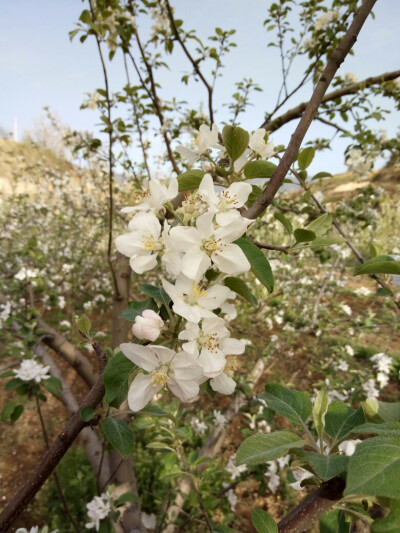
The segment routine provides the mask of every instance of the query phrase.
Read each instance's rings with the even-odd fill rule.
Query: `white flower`
[[[230,338],[230,332],[225,326],[225,321],[217,317],[203,319],[201,326],[193,323],[187,323],[185,329],[179,333],[179,339],[190,341],[182,345],[183,349],[195,355],[198,359],[198,361],[203,370],[205,376],[213,378],[220,374],[224,370],[226,363],[225,355],[239,355],[243,353],[245,349],[243,341]]]
[[[365,177],[367,173],[372,167],[372,160],[363,155],[362,150],[358,149],[353,149],[348,152],[348,157],[346,160],[346,165],[348,166],[349,170],[354,172],[361,177]]]
[[[100,527],[100,521],[107,517],[110,513],[112,509],[110,492],[109,494],[108,490],[107,493],[104,493],[100,496],[95,496],[92,501],[86,504],[88,517],[92,520],[90,522],[86,523],[85,528],[90,529],[95,528],[97,532]]]
[[[342,359],[337,362],[334,362],[333,366],[335,370],[340,370],[345,372],[348,371],[349,367],[348,363],[344,360]]]
[[[357,83],[358,79],[357,77],[354,73],[350,72],[347,72],[349,73],[345,73],[344,78],[345,83],[348,84],[352,84]]]
[[[368,399],[378,398],[379,396],[379,392],[376,388],[374,379],[370,378],[367,382],[362,385],[362,387]]]
[[[125,207],[120,211],[124,213],[133,213],[139,211],[150,212],[158,216],[164,209],[165,204],[169,202],[177,196],[178,192],[178,182],[175,178],[168,180],[167,184],[162,183],[162,181],[155,178],[150,179],[148,188],[144,191],[137,194],[138,205],[131,207]]]
[[[207,432],[208,428],[207,424],[203,421],[201,421],[196,417],[195,417],[191,419],[190,424],[195,434],[200,436],[205,434]]]
[[[316,43],[316,40],[313,38],[305,38],[302,44],[303,49],[307,51],[315,47]]]
[[[38,533],[39,529],[39,526],[33,526],[28,532],[28,529],[26,528],[19,528],[14,532],[17,533]]]
[[[152,514],[148,514],[142,511],[141,514],[141,520],[143,527],[150,530],[155,529],[156,525],[156,516],[153,512]]]
[[[199,195],[208,205],[215,214],[216,221],[219,226],[225,226],[234,222],[240,214],[236,209],[243,207],[248,198],[252,190],[252,186],[248,183],[240,182],[236,182],[230,185],[228,189],[224,189],[217,195],[211,174],[205,174],[200,184],[198,191]]]
[[[294,477],[296,481],[290,484],[291,487],[296,490],[302,490],[303,488],[300,484],[306,479],[313,477],[313,474],[307,470],[300,467],[297,467],[292,470],[293,476]]]
[[[350,456],[354,454],[357,444],[361,442],[361,440],[359,439],[354,439],[350,440],[346,440],[341,443],[338,447],[339,452],[347,456]]]
[[[271,492],[275,493],[280,484],[280,479],[278,475],[277,474],[278,468],[278,464],[274,461],[269,461],[268,463],[267,461],[268,468],[267,473],[266,471],[265,476],[269,478],[267,485]]]
[[[24,280],[33,278],[38,277],[39,273],[40,272],[36,269],[32,269],[24,267],[23,267],[15,274],[14,278],[20,281],[24,281]]]
[[[324,28],[330,23],[338,18],[339,14],[337,11],[327,11],[329,12],[324,12],[316,21],[314,26],[316,31],[322,30]]]
[[[263,159],[267,159],[271,157],[274,153],[275,149],[273,142],[266,143],[264,139],[266,132],[266,130],[262,128],[256,130],[251,134],[249,142],[249,146],[252,151]]]
[[[180,145],[177,146],[176,151],[187,160],[189,166],[191,166],[200,158],[202,154],[207,153],[210,148],[222,148],[218,143],[218,127],[213,123],[211,130],[205,123],[199,127],[199,132],[196,137],[192,142],[193,149]]]
[[[160,329],[163,327],[164,323],[160,316],[157,313],[150,309],[145,309],[141,315],[136,316],[134,325],[132,327],[132,331],[135,336],[139,339],[144,339],[149,340],[153,342],[159,337],[160,333]]]
[[[5,304],[0,304],[0,327],[6,321],[11,314],[11,304],[8,300]]]
[[[231,480],[234,480],[247,470],[247,469],[246,465],[242,465],[238,466],[235,464],[236,454],[234,454],[229,458],[228,463],[225,468],[226,471],[230,474]]]
[[[352,310],[350,306],[346,304],[340,304],[339,306],[342,310],[343,312],[349,316],[353,315],[352,314]]]
[[[21,362],[19,369],[12,370],[16,376],[16,377],[23,381],[35,381],[36,383],[40,383],[40,381],[50,379],[49,371],[51,366],[45,366],[32,359],[26,359]]]
[[[115,242],[117,250],[124,255],[130,257],[130,264],[133,271],[140,274],[153,268],[157,265],[157,258],[160,253],[168,272],[172,275],[177,275],[180,271],[180,258],[179,254],[168,246],[169,240],[168,232],[170,228],[166,222],[163,231],[159,221],[153,213],[138,212],[129,223],[130,232],[117,237]]]
[[[282,469],[289,464],[290,460],[290,455],[286,455],[277,459],[279,466]]]
[[[372,292],[371,290],[365,287],[360,287],[356,289],[353,292],[359,296],[369,296]]]
[[[178,252],[184,252],[181,266],[183,275],[198,282],[213,262],[221,272],[234,275],[250,271],[250,264],[241,248],[233,242],[243,234],[251,221],[240,216],[230,223],[229,226],[214,228],[212,221],[214,216],[214,212],[210,211],[197,218],[196,227],[176,226],[170,230],[170,244]]]
[[[175,313],[184,318],[190,322],[197,323],[203,318],[210,318],[215,316],[212,310],[216,309],[222,305],[225,300],[234,296],[234,294],[228,287],[218,284],[216,284],[207,289],[197,284],[192,280],[181,274],[176,280],[175,286],[163,279],[163,288],[171,298],[173,302],[173,309]]]
[[[382,352],[383,353],[378,353],[371,357],[370,359],[375,363],[374,367],[379,371],[388,374],[390,373],[393,361],[392,357],[389,356]]]
[[[167,385],[172,392],[183,402],[193,402],[199,392],[199,383],[203,376],[202,370],[194,356],[186,352],[176,352],[165,347],[153,345],[146,346],[130,343],[123,343],[120,347],[123,354],[138,366],[150,374],[139,373],[131,383],[128,394],[128,405],[132,411],[139,411],[150,402],[154,395]]]
[[[226,496],[231,508],[231,512],[235,512],[235,508],[238,500],[238,498],[235,493],[233,489],[231,489],[227,491]]]
[[[221,411],[214,409],[213,412],[214,418],[213,420],[216,426],[220,427],[224,427],[226,424],[227,420],[225,416],[221,413]]]
[[[381,389],[385,387],[386,387],[389,382],[389,375],[383,372],[378,372],[376,376],[376,379],[379,384],[379,386]]]
[[[234,370],[236,370],[237,366],[236,362],[236,358],[231,358],[226,361],[225,369],[216,377],[210,380],[210,385],[212,389],[225,395],[229,395],[233,393],[236,387],[236,383],[233,379]]]
[[[65,320],[61,321],[59,325],[61,326],[59,327],[62,327],[70,329],[71,328],[71,324],[68,320]]]
[[[346,345],[344,348],[344,349],[347,354],[348,355],[352,357],[353,355],[354,357],[354,350],[350,345]]]

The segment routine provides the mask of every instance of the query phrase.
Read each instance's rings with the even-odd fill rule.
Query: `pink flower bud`
[[[163,320],[161,319],[159,315],[152,310],[146,308],[140,317],[139,315],[135,318],[135,322],[132,328],[133,334],[139,339],[144,339],[149,340],[153,342],[158,338],[160,334],[160,330],[164,324]]]

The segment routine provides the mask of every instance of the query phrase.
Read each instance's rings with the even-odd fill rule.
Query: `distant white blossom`
[[[238,466],[235,464],[236,454],[233,454],[229,459],[227,464],[225,468],[226,471],[230,474],[231,480],[235,480],[236,478],[240,477],[241,474],[247,470],[247,469],[246,465],[242,465]]]
[[[21,362],[20,368],[13,370],[16,377],[23,381],[34,381],[39,384],[42,380],[46,380],[51,377],[49,374],[50,366],[45,366],[38,362],[33,359],[26,359]]]

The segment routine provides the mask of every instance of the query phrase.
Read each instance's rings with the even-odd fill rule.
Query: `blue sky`
[[[43,105],[47,105],[67,123],[77,129],[95,129],[96,112],[78,110],[86,92],[102,86],[102,77],[94,40],[89,38],[83,46],[77,39],[71,43],[68,36],[85,5],[79,0],[14,0],[2,3],[0,21],[0,126],[7,130],[12,128],[13,120],[17,116],[20,132],[32,128],[34,121],[42,112]],[[201,37],[211,34],[217,25],[225,29],[237,28],[235,40],[239,45],[228,58],[223,75],[217,86],[215,98],[219,111],[216,116],[217,121],[227,119],[226,109],[220,107],[234,91],[234,82],[244,77],[251,77],[264,89],[254,97],[254,106],[250,109],[241,125],[254,130],[262,121],[264,112],[273,106],[280,83],[279,72],[279,60],[276,50],[266,46],[268,40],[262,23],[266,16],[266,8],[270,0],[172,0],[177,16],[183,18],[188,27],[197,27]],[[355,55],[346,60],[341,72],[354,72],[359,79],[400,68],[400,32],[398,28],[400,17],[400,2],[393,0],[379,0],[374,11],[377,19],[367,21],[355,46]],[[195,101],[206,101],[199,85],[191,85],[189,91],[174,82],[174,77],[182,75],[188,68],[181,54],[170,62],[170,71],[164,71],[159,78],[164,88],[160,95],[166,98],[174,95],[178,98]],[[314,165],[334,172],[344,170],[343,159],[344,141],[339,140],[333,152],[325,152]],[[116,63],[111,67],[111,87],[117,89],[124,83],[123,73]],[[293,122],[273,137],[276,144],[287,143],[294,126]],[[383,127],[393,134],[399,126],[399,113],[392,113]],[[332,130],[317,124],[310,133],[314,136],[331,136]],[[304,65],[294,70],[292,80],[295,82]],[[305,99],[311,90],[307,87],[302,94]]]

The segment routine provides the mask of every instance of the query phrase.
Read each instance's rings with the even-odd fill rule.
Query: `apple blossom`
[[[210,380],[210,385],[213,390],[222,394],[229,395],[233,393],[236,387],[236,383],[233,379],[234,371],[237,367],[236,358],[231,358],[227,360],[226,365],[223,371],[216,377]]]
[[[16,377],[23,381],[35,381],[36,383],[40,383],[40,381],[49,379],[51,377],[48,373],[50,369],[50,366],[45,366],[39,363],[33,359],[26,359],[21,362],[20,368],[13,370]]]
[[[153,342],[159,337],[160,333],[160,329],[163,327],[164,323],[160,316],[157,313],[150,309],[145,309],[141,315],[136,316],[134,326],[133,324],[132,330],[133,334],[139,339],[144,339],[149,340]]]
[[[135,377],[130,386],[128,394],[128,405],[132,411],[139,411],[149,403],[155,394],[167,385],[174,395],[184,402],[193,402],[199,392],[199,384],[203,379],[203,372],[196,359],[192,354],[183,351],[178,353],[163,346],[155,345],[144,346],[132,343],[123,343],[120,347],[123,354],[130,360],[149,374],[140,373]]]
[[[85,528],[90,529],[95,528],[98,532],[100,528],[100,521],[108,517],[112,510],[112,500],[111,495],[108,491],[100,496],[95,496],[87,505],[86,503],[88,517],[92,520],[90,522],[86,523]]]
[[[261,128],[254,131],[250,137],[249,144],[250,149],[258,156],[259,156],[263,159],[267,159],[271,157],[274,153],[274,145],[272,142],[266,143],[264,139],[266,133],[265,129]]]
[[[175,178],[168,180],[167,184],[162,183],[162,181],[155,178],[149,180],[148,188],[142,192],[137,193],[137,199],[140,203],[134,206],[121,209],[121,212],[126,213],[134,213],[140,211],[151,212],[157,215],[165,209],[165,204],[169,202],[177,196],[178,192],[178,182]]]
[[[205,153],[207,153],[210,148],[222,148],[218,143],[218,128],[214,123],[210,129],[206,124],[202,124],[199,129],[199,132],[196,137],[192,142],[193,148],[191,149],[181,145],[177,145],[176,151],[187,160],[189,166],[191,166]]]
[[[296,490],[302,490],[303,488],[301,485],[304,480],[310,478],[314,476],[315,475],[305,469],[300,467],[295,467],[292,471],[293,476],[296,481],[290,484],[291,487]]]

